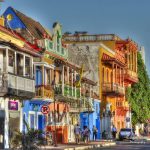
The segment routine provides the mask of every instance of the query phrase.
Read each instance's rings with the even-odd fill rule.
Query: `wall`
[[[98,58],[99,52],[99,44],[95,43],[75,43],[77,44],[72,44],[68,45],[68,60],[71,62],[80,66],[84,65],[84,71],[83,76],[97,83],[97,86],[94,87],[94,91],[99,95],[99,63],[99,56]]]
[[[19,18],[16,14],[11,7],[8,7],[4,13],[3,14],[3,15],[5,19],[5,25],[12,29],[16,29],[20,28],[21,29],[25,29],[26,27]],[[12,15],[12,19],[9,21],[7,21],[7,15],[8,15],[11,14]]]
[[[45,125],[45,119],[44,115],[41,114],[41,106],[42,108],[41,102],[43,101],[39,102],[41,101],[36,101],[36,99],[34,103],[29,100],[25,100],[27,101],[24,101],[23,114],[24,115],[25,113],[25,118],[26,122],[30,125],[30,119],[29,114],[31,114],[29,113],[34,114],[34,129],[38,129],[38,114],[40,114],[42,115],[42,125],[41,123],[42,127],[43,132],[44,131]],[[23,124],[23,132],[26,131],[27,131],[27,130]]]

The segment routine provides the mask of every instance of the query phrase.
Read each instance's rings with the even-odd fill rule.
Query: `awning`
[[[50,100],[38,100],[34,99],[36,100],[32,100],[31,99],[30,104],[41,105],[48,105],[54,101]]]

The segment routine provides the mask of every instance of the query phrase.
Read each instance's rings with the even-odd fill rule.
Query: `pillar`
[[[45,74],[44,65],[42,65],[42,85],[45,85]],[[44,87],[42,87],[42,95],[44,98]]]
[[[6,48],[6,67],[5,70],[6,68],[5,72],[8,72],[8,48]]]
[[[67,84],[69,84],[69,67],[67,67]]]
[[[23,76],[25,76],[25,55],[23,55]]]
[[[74,81],[76,81],[76,71],[74,71]],[[76,97],[76,85],[75,87],[75,99]]]
[[[136,57],[135,55],[136,59],[135,57],[136,69],[136,74],[137,72],[137,53],[136,51]]]
[[[112,83],[116,82],[115,81],[114,78],[115,80],[114,75],[114,70],[115,72],[114,67],[114,61],[112,64]]]
[[[119,67],[119,77],[120,83],[118,84],[122,85],[121,80],[122,76],[121,71],[121,67]]]
[[[62,67],[62,77],[61,75],[62,79],[62,95],[64,95],[64,64]]]
[[[17,76],[17,56],[15,55],[17,55],[15,50],[14,55],[14,72]]]
[[[73,89],[74,91],[73,87],[74,89],[73,84],[73,68],[71,71],[71,80],[72,92],[72,97],[73,95]]]
[[[30,70],[31,68],[30,73],[30,77],[33,78],[33,71],[34,73],[33,68],[33,58],[29,59],[31,60],[30,65]],[[36,72],[35,71],[35,73],[36,73]]]
[[[4,101],[5,109],[5,120],[4,133],[4,149],[8,149],[9,147],[9,117],[8,104],[8,100],[10,99],[6,98],[4,99],[5,103]]]

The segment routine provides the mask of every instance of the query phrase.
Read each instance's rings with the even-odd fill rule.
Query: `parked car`
[[[123,139],[133,140],[133,139],[135,135],[133,129],[129,128],[122,128],[119,133],[119,140],[125,140]]]

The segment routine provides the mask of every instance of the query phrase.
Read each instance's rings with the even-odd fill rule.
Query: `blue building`
[[[94,110],[93,112],[89,112],[89,113],[88,112],[84,112],[80,113],[80,125],[82,130],[84,126],[87,126],[87,128],[89,124],[89,128],[91,132],[90,136],[90,140],[93,140],[93,134],[92,130],[93,126],[96,126],[97,130],[98,128],[97,139],[100,139],[101,138],[101,134],[99,133],[101,133],[100,128],[100,100],[98,100],[94,99],[93,102],[93,109],[94,107],[93,111]],[[89,120],[88,118],[88,114],[89,114]]]
[[[28,124],[31,129],[36,129],[44,131],[45,130],[46,120],[46,116],[42,114],[41,109],[42,106],[48,104],[49,104],[49,102],[38,100],[26,100],[24,101],[23,114],[23,120],[25,120]],[[23,132],[25,133],[27,130],[24,122],[23,124]]]

